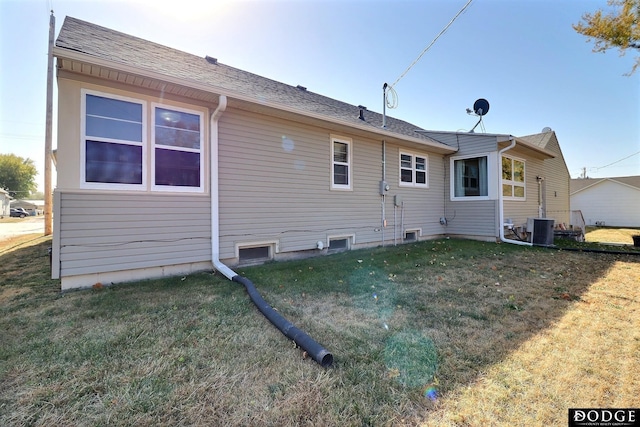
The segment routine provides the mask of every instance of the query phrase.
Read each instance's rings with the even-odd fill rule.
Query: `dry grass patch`
[[[636,235],[640,235],[640,229],[626,228],[595,227],[586,227],[585,241],[590,242],[608,243],[627,244],[633,244],[632,236]]]
[[[605,275],[594,282],[585,293],[572,299],[565,314],[549,327],[522,344],[506,358],[480,372],[476,380],[463,387],[459,387],[440,401],[436,410],[428,416],[428,425],[458,426],[463,425],[562,425],[566,423],[567,407],[626,407],[637,406],[640,392],[640,317],[640,270],[636,263],[617,261]]]
[[[59,294],[59,283],[48,279],[47,240],[0,255],[1,288],[4,299],[0,309],[0,425],[250,425],[283,426],[350,425],[367,426],[424,425],[563,425],[569,406],[632,406],[640,390],[633,373],[639,371],[638,354],[640,258],[636,256],[570,252],[455,240],[438,241],[353,252],[295,262],[272,263],[237,271],[251,279],[273,307],[331,351],[335,359],[333,368],[323,369],[297,349],[255,309],[240,285],[209,273]]]

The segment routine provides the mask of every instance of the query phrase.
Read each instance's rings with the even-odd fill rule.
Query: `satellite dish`
[[[488,113],[489,109],[489,102],[485,99],[481,98],[481,99],[476,100],[473,106],[473,110],[477,115],[482,116],[486,115]]]
[[[542,129],[542,133],[545,133],[552,132],[552,129],[549,127],[545,127]]]

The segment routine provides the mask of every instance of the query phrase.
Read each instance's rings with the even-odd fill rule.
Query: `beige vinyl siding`
[[[385,238],[390,237],[386,235],[394,232],[394,223],[397,227],[398,238],[402,238],[406,230],[420,230],[423,237],[438,236],[444,233],[444,228],[438,221],[444,214],[444,189],[445,185],[443,156],[412,148],[408,149],[400,146],[387,144],[386,169],[386,179],[390,186],[390,190],[386,194],[386,216],[389,230],[385,232]],[[427,169],[428,188],[400,186],[400,170],[399,157],[401,151],[428,158]],[[402,202],[399,206],[394,208],[394,198],[397,194]]]
[[[219,127],[220,185],[220,243],[221,259],[232,260],[236,257],[236,247],[262,241],[267,242],[276,241],[280,252],[301,251],[315,249],[317,241],[326,242],[330,236],[355,236],[355,245],[368,245],[382,242],[382,210],[379,183],[382,178],[382,142],[312,126],[307,126],[271,117],[267,118],[249,112],[230,109],[221,118]],[[393,195],[402,192],[413,212],[421,212],[421,219],[405,213],[405,223],[440,232],[427,224],[427,218],[437,217],[442,210],[442,181],[437,176],[433,189],[398,189],[398,147],[387,144],[387,180],[391,187],[385,204],[388,226],[385,232],[385,241],[393,240]],[[351,139],[352,161],[352,190],[331,190],[331,136]],[[430,167],[434,165],[429,174],[430,181],[436,172],[442,177],[441,156],[426,153],[429,157]],[[429,204],[434,205],[432,212],[427,212]],[[437,201],[429,202],[431,196]]]
[[[560,147],[556,137],[554,135],[550,140],[546,148],[556,154],[555,158],[545,160],[543,172],[546,182],[546,214],[547,218],[553,218],[556,224],[563,223],[570,226],[570,174],[568,170]]]
[[[210,198],[202,196],[157,194],[132,194],[73,192],[62,191],[59,195],[60,223],[59,227],[60,249],[59,254],[61,277],[191,263],[211,260]]]
[[[446,228],[446,233],[450,235],[458,235],[463,237],[480,238],[494,238],[497,236],[496,223],[499,213],[497,200],[479,200],[481,201],[463,202],[455,202],[447,207],[447,214],[448,224]]]

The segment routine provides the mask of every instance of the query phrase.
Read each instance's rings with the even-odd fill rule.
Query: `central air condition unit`
[[[527,232],[531,233],[532,241],[533,245],[548,246],[553,245],[554,239],[554,234],[553,230],[554,224],[554,220],[545,218],[527,218]]]

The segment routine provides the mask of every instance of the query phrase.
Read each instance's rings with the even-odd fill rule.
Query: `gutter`
[[[227,106],[227,99],[226,95],[220,95],[218,105],[211,115],[210,124],[210,173],[211,213],[211,237],[212,263],[214,268],[230,280],[243,285],[252,301],[263,315],[288,338],[294,341],[297,346],[323,367],[330,367],[333,362],[333,355],[303,331],[296,327],[273,309],[261,296],[250,280],[236,273],[220,261],[219,239],[220,235],[219,222],[219,181],[218,166],[219,162],[218,147],[219,140],[218,129],[219,119],[225,111]]]
[[[501,185],[501,158],[503,153],[515,147],[516,145],[516,139],[510,135],[509,139],[512,143],[510,145],[498,151],[498,183],[499,217],[499,235],[502,242],[515,244],[525,246],[533,246],[533,243],[517,240],[507,239],[504,234],[504,202],[502,190]]]

